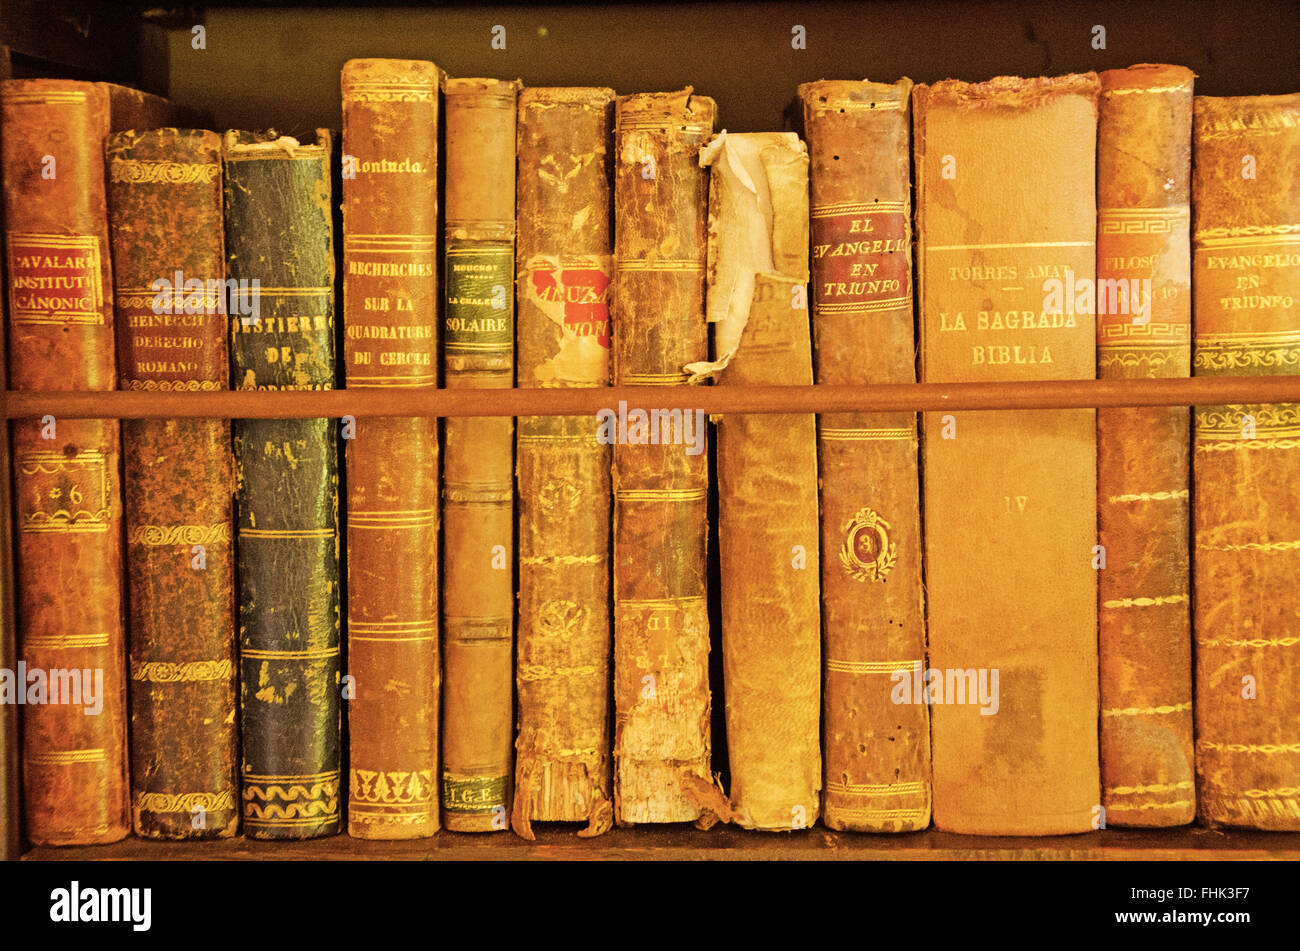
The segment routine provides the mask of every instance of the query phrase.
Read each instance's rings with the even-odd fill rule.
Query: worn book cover
[[[745,828],[784,832],[813,826],[819,813],[822,772],[820,744],[821,650],[819,589],[816,419],[812,414],[724,414],[717,419],[717,446],[722,642],[732,821]],[[713,325],[713,364],[689,368],[718,378],[720,385],[812,384],[812,352],[808,314],[808,152],[796,133],[720,133],[700,152],[700,164],[710,169],[707,272],[707,317]]]
[[[1296,627],[1300,611],[1300,506],[1300,404],[1196,406],[1194,449],[1194,563],[1198,816],[1204,824],[1300,831],[1300,639]],[[1296,374],[1300,372],[1300,181],[1300,95],[1194,99],[1193,196],[1194,374],[1198,376]]]
[[[205,838],[233,836],[238,824],[233,490],[230,422],[216,419],[148,419],[123,422],[133,825],[136,834],[148,838]],[[108,189],[121,389],[150,392],[188,393],[229,389],[229,377],[220,136],[212,132],[168,128],[116,133],[107,142]]]
[[[917,420],[915,412],[824,414],[819,427],[821,510],[825,773],[824,822],[832,829],[878,832],[914,831],[929,826],[931,807],[929,712],[926,703],[902,703],[895,687],[926,665]],[[799,87],[811,160],[812,303],[817,382],[825,384],[915,383],[915,338],[913,326],[910,79],[890,84],[865,81],[820,81]]]
[[[26,838],[35,845],[94,844],[121,840],[130,829],[119,424],[116,420],[62,420],[49,416],[12,422],[16,538],[15,545],[19,669],[12,704],[22,695],[22,771]],[[2,84],[4,192],[9,309],[9,361],[12,388],[23,390],[113,390],[118,385],[103,145],[113,129],[166,124],[170,106],[162,99],[112,84],[43,80],[7,80]]]
[[[1187,407],[1099,408],[1098,413],[1098,528],[1106,565],[1099,571],[1100,733],[1102,800],[1107,825],[1170,826],[1189,823],[1195,815],[1192,719],[1191,588],[1189,551],[1190,413]],[[1190,373],[1191,322],[1190,187],[1193,72],[1181,66],[1143,65],[1101,73],[1097,158],[1097,373],[1103,379],[1187,377]]]
[[[609,611],[611,510],[610,447],[601,443],[591,415],[568,417],[520,417],[516,439],[516,457],[519,555],[516,780],[512,827],[521,835],[531,839],[530,821],[588,822],[582,836],[605,832],[612,823],[609,681],[612,630]],[[519,98],[517,142],[519,164],[516,277],[519,313],[517,380],[526,387],[589,387],[609,385],[612,216],[610,172],[614,92],[608,88],[525,88]]]
[[[1099,818],[1096,497],[1096,421],[1093,409],[932,413],[923,414],[923,470],[929,669],[894,684],[900,702],[931,704],[935,826],[965,834],[1042,835],[1088,831]],[[1095,281],[1097,77],[1092,73],[1049,78],[999,77],[979,85],[950,80],[915,88],[913,101],[917,191],[921,377],[924,382],[1092,379],[1095,375],[1095,319],[1085,289]]]
[[[614,585],[615,819],[621,824],[712,821],[729,810],[710,774],[710,693],[708,681],[707,524],[708,467],[707,434],[696,422],[700,414],[682,408],[676,442],[663,440],[664,407],[619,407],[624,420],[614,437]],[[616,101],[615,212],[614,380],[620,386],[682,385],[690,378],[685,365],[708,359],[705,295],[707,172],[697,163],[700,149],[713,133],[717,105],[690,90],[622,96]],[[660,413],[654,426],[649,423],[652,409]]]
[[[430,836],[440,828],[437,785],[441,666],[438,623],[439,534],[437,418],[378,418],[357,419],[346,441],[348,670],[350,674],[348,832],[355,837],[391,839]],[[344,373],[347,388],[425,388],[437,386],[439,69],[432,62],[359,58],[345,63],[342,75],[344,173],[342,177]]]
[[[235,420],[234,445],[237,479],[240,695],[244,832],[252,838],[291,839],[334,834],[340,830],[340,611],[336,423],[327,419],[259,420]],[[253,390],[318,390],[334,388],[334,277],[329,132],[318,129],[314,143],[288,137],[227,132],[224,144],[224,188],[228,276],[250,289],[253,306],[230,319],[234,387]]]
[[[499,831],[508,829],[512,779],[514,582],[513,420],[507,417],[460,417],[446,419],[443,467],[443,622],[445,631],[442,800],[444,826],[453,831]],[[514,381],[515,157],[517,82],[491,79],[446,79],[446,272],[443,346],[447,388],[510,388]]]

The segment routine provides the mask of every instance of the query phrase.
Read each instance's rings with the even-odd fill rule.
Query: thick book
[[[12,421],[19,668],[4,703],[22,703],[22,772],[26,839],[37,845],[94,844],[120,840],[130,830],[119,425],[117,420],[63,420],[47,417]],[[113,390],[117,383],[104,154],[105,140],[114,129],[163,125],[170,119],[166,101],[117,85],[57,80],[6,80],[2,85],[3,158],[11,386],[20,390]]]
[[[931,814],[930,730],[928,706],[922,702],[901,703],[896,687],[926,665],[917,419],[915,412],[826,414],[819,417],[823,628],[825,637],[823,719],[825,753],[824,824],[836,830],[900,832],[927,828]],[[915,383],[916,372],[913,322],[910,79],[890,84],[865,81],[820,81],[799,87],[811,160],[812,305],[817,382],[825,384]]]
[[[820,811],[821,652],[816,419],[812,414],[725,414],[717,418],[717,458],[721,623],[731,820],[744,828],[784,832],[813,826]],[[792,132],[735,134],[721,132],[700,152],[700,163],[710,169],[707,271],[707,318],[713,326],[714,363],[696,370],[716,376],[721,385],[809,385],[813,380],[808,304],[808,154],[805,144]]]
[[[359,418],[346,442],[348,671],[352,678],[348,700],[349,750],[348,832],[354,837],[391,839],[430,836],[439,829],[438,782],[440,679],[438,608],[439,523],[437,418]],[[341,76],[343,113],[342,147],[344,379],[347,388],[435,388],[438,378],[438,180],[439,68],[429,61],[358,59],[345,63]]]
[[[676,418],[663,407],[619,406],[618,419],[605,415],[606,436],[613,444],[614,528],[613,543],[615,756],[615,820],[620,824],[711,821],[729,812],[710,774],[709,616],[707,595],[708,479],[707,434],[696,411],[683,407]],[[613,351],[615,384],[623,386],[682,385],[690,378],[685,365],[708,360],[705,295],[707,172],[698,165],[699,150],[713,133],[717,104],[690,90],[622,96],[616,102],[615,183],[615,278]]]
[[[516,778],[512,825],[518,834],[531,839],[530,821],[588,822],[582,836],[605,832],[612,822],[609,681],[612,630],[609,610],[611,512],[610,447],[599,442],[592,416],[522,417],[517,422],[516,457],[519,555]],[[518,302],[517,379],[521,387],[589,387],[609,385],[612,218],[610,169],[614,92],[605,88],[532,88],[520,93],[517,136],[518,166],[516,282]]]
[[[1300,831],[1300,594],[1300,503],[1300,404],[1198,406],[1195,410],[1194,467],[1194,607],[1198,817],[1205,824]],[[1199,376],[1300,374],[1300,207],[1300,95],[1296,95],[1195,99],[1193,197],[1194,375]]]
[[[340,595],[336,423],[327,419],[256,420],[234,421],[237,504],[242,815],[245,834],[252,838],[297,839],[338,833],[340,826]],[[314,144],[272,134],[227,132],[223,147],[227,274],[249,293],[230,321],[232,374],[235,388],[249,390],[320,390],[334,388],[334,273],[329,132],[318,129]]]
[[[208,838],[234,835],[238,822],[233,494],[234,478],[229,421],[213,419],[125,420],[122,435],[125,503],[133,829],[145,838]],[[120,388],[148,392],[188,393],[229,389],[229,377],[220,136],[213,132],[169,129],[118,132],[107,142],[108,183]]]
[[[1100,408],[1097,413],[1098,527],[1106,564],[1099,570],[1100,742],[1102,800],[1107,825],[1170,826],[1189,823],[1196,815],[1193,754],[1190,535],[1190,414],[1187,407]],[[1189,377],[1191,346],[1190,186],[1193,72],[1180,66],[1144,65],[1101,73],[1097,154],[1097,375],[1104,379]]]
[[[940,830],[971,834],[1059,834],[1091,830],[1099,817],[1096,499],[1096,421],[1094,409],[928,413],[923,415],[923,469],[929,668],[895,684],[900,701],[931,704],[935,822]],[[977,85],[950,80],[914,89],[921,377],[926,383],[1090,379],[1095,377],[1095,323],[1084,289],[1095,280],[1097,76],[1090,74],[1032,79],[1001,77]]]
[[[452,831],[498,831],[508,829],[512,787],[514,579],[513,466],[513,420],[508,417],[464,417],[445,420],[443,467],[443,597],[444,655],[442,763],[441,789],[444,825]],[[446,137],[444,367],[447,388],[510,388],[514,379],[515,180],[517,81],[444,79]]]

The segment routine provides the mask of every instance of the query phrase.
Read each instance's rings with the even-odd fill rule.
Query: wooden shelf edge
[[[444,417],[449,416],[547,416],[593,414],[603,409],[617,410],[620,400],[633,408],[698,409],[708,413],[808,413],[1092,408],[1124,406],[1174,406],[1300,402],[1300,375],[1163,379],[1017,381],[1013,382],[840,385],[795,385],[457,389],[435,388],[386,388],[274,391],[147,392],[143,391],[57,392],[0,391],[0,418],[37,418],[48,414],[60,418],[314,418],[352,416]]]
[[[1190,827],[1159,830],[1110,830],[1071,836],[1029,837],[970,837],[932,830],[895,835],[837,833],[820,828],[792,833],[764,833],[725,828],[701,832],[688,826],[618,829],[595,839],[578,839],[575,826],[539,829],[537,841],[529,843],[509,833],[487,834],[440,833],[431,839],[385,842],[350,838],[346,835],[305,841],[275,842],[238,838],[205,842],[159,842],[131,838],[105,846],[33,848],[22,857],[28,861],[94,860],[215,861],[262,860],[331,861],[344,860],[968,860],[1300,860],[1300,834]]]

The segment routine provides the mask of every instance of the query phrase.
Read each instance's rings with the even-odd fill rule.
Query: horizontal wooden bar
[[[536,842],[527,842],[509,834],[493,835],[441,832],[433,838],[384,842],[339,836],[301,841],[260,841],[242,837],[204,842],[158,842],[130,838],[112,845],[66,848],[34,848],[23,857],[28,860],[300,860],[599,860],[622,859],[659,860],[981,860],[1297,860],[1300,856],[1300,835],[1249,830],[1212,830],[1192,827],[1152,830],[1107,830],[1077,835],[1038,837],[991,837],[965,836],[933,830],[899,834],[840,833],[818,828],[776,835],[719,825],[705,832],[683,826],[617,828],[598,838],[578,839],[572,827],[535,827]]]
[[[1300,375],[1174,379],[1040,381],[1030,382],[775,386],[708,386],[484,389],[388,389],[166,393],[131,391],[85,392],[5,392],[0,418],[60,417],[65,418],[320,418],[392,416],[404,417],[593,415],[603,409],[617,410],[621,401],[631,408],[699,409],[709,413],[837,413],[863,411],[935,411],[1201,405],[1300,402]]]

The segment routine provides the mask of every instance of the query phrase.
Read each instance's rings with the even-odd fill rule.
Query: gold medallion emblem
[[[839,554],[842,565],[852,578],[859,581],[883,581],[897,559],[897,545],[889,538],[890,525],[871,508],[864,507],[844,526],[845,536]]]

